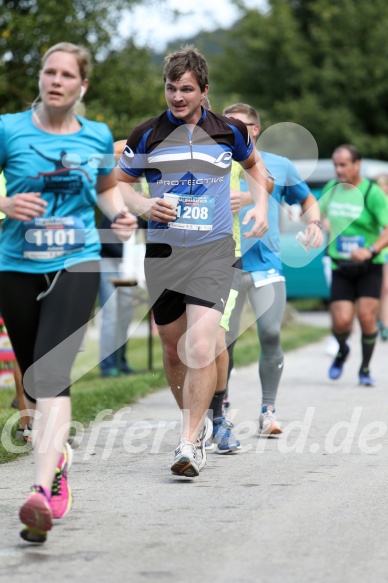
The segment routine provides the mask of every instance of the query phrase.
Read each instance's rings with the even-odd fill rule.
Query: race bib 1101
[[[85,245],[85,226],[83,221],[80,217],[72,216],[67,217],[55,217],[37,218],[29,222],[24,223],[24,237],[23,253],[24,257],[29,259],[42,260],[51,259],[82,250]]]

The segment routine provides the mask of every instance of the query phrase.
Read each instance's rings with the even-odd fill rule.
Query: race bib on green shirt
[[[349,258],[354,250],[361,247],[365,247],[365,237],[361,236],[362,235],[348,236],[340,235],[337,239],[337,250],[340,255],[345,258]]]

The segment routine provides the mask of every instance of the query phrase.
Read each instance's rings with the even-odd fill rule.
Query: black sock
[[[362,361],[360,371],[365,369],[369,370],[369,365],[373,352],[378,334],[377,330],[374,334],[366,335],[362,334],[361,340],[362,352]]]
[[[215,392],[215,393],[210,404],[209,409],[212,410],[213,414],[213,419],[218,417],[222,417],[222,406],[224,397],[226,390],[224,389],[225,390]]]
[[[333,334],[337,341],[339,345],[339,353],[343,356],[347,356],[349,352],[349,347],[346,342],[350,335],[350,331],[344,332],[339,334],[335,334],[333,330]]]

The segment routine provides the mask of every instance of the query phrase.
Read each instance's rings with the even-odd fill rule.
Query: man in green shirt
[[[336,148],[332,156],[338,179],[329,182],[324,188],[320,204],[322,217],[326,217],[330,226],[330,239],[328,253],[332,260],[332,280],[330,305],[333,333],[339,344],[339,351],[329,370],[329,377],[335,381],[341,376],[344,364],[349,354],[349,348],[347,341],[355,314],[361,326],[362,361],[359,371],[360,385],[373,386],[375,382],[370,373],[369,366],[378,333],[376,324],[379,305],[384,257],[381,252],[388,244],[388,205],[384,193],[377,185],[362,177],[360,173],[361,161],[360,151],[352,145],[345,144]]]

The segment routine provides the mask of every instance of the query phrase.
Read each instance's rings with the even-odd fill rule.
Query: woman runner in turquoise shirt
[[[73,109],[87,91],[90,59],[86,49],[69,43],[60,43],[50,48],[43,57],[39,80],[40,104],[25,112],[0,116],[0,164],[7,182],[7,196],[0,199],[0,210],[6,214],[0,240],[0,309],[23,374],[24,391],[30,408],[35,409],[33,424],[33,442],[35,469],[34,485],[19,514],[24,527],[20,535],[29,542],[44,542],[55,518],[61,518],[70,510],[72,498],[67,481],[67,473],[71,463],[71,450],[67,442],[71,416],[70,393],[70,372],[92,311],[99,284],[99,238],[94,221],[95,203],[113,221],[112,228],[121,241],[128,239],[136,226],[136,220],[127,210],[120,195],[115,189],[113,174],[113,138],[105,124],[90,121],[76,115]]]

